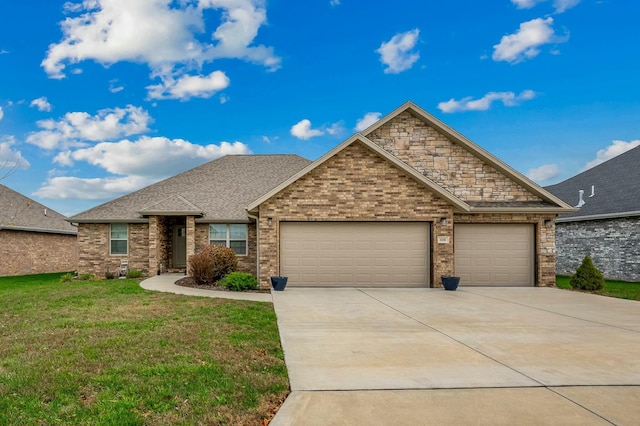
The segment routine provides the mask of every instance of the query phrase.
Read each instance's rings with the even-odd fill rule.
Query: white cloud
[[[451,99],[448,101],[439,103],[437,108],[446,113],[451,113],[463,111],[481,111],[488,110],[493,102],[499,101],[508,107],[519,105],[523,101],[534,99],[537,94],[532,90],[525,90],[517,95],[513,91],[505,92],[490,92],[486,94],[481,98],[475,100],[471,97],[466,97],[460,100]]]
[[[0,107],[0,122],[4,117],[4,112],[2,107]]]
[[[219,91],[228,87],[230,82],[229,78],[221,71],[215,71],[207,76],[196,75],[198,76],[183,75],[177,79],[166,76],[162,76],[162,83],[158,85],[147,86],[150,99],[179,99],[184,101],[193,97],[204,98],[209,98]]]
[[[337,6],[341,4],[341,0],[330,0],[330,2],[329,2],[331,6]]]
[[[59,176],[48,179],[46,184],[33,193],[33,195],[44,198],[53,199],[99,200],[113,198],[137,190],[154,182],[152,180],[141,177],[122,177],[92,178],[88,179],[68,176]]]
[[[121,61],[147,64],[157,75],[159,70],[175,70],[176,66],[185,66],[189,68],[199,68],[204,63],[219,58],[236,58],[262,64],[273,71],[280,66],[280,58],[275,56],[271,47],[251,46],[260,27],[266,23],[266,11],[263,0],[183,0],[179,1],[163,0],[141,1],[107,0],[86,0],[81,4],[66,3],[65,10],[70,16],[60,23],[63,35],[61,41],[50,45],[46,57],[41,64],[51,78],[65,78],[65,67],[90,59],[106,66]],[[210,10],[219,10],[221,14],[220,24],[211,35],[205,35],[205,15],[211,15]],[[196,35],[212,39],[212,43],[200,42]]]
[[[553,3],[556,13],[561,13],[579,4],[581,0],[554,0]],[[513,4],[515,4],[518,9],[528,9],[532,8],[538,4],[549,0],[511,0]]]
[[[344,122],[336,122],[326,128],[326,133],[327,133],[333,136],[339,136],[343,134],[345,130],[343,123]]]
[[[46,97],[39,97],[41,98],[34,99],[30,104],[31,107],[37,107],[39,111],[48,112],[52,111],[52,106],[48,101]]]
[[[505,61],[511,63],[517,63],[537,56],[540,52],[539,47],[545,44],[566,42],[569,36],[560,37],[556,35],[552,27],[553,23],[553,18],[549,17],[545,19],[537,18],[520,24],[518,31],[512,34],[506,35],[502,37],[500,43],[493,46],[494,50],[492,57],[494,61]]]
[[[98,111],[97,115],[93,116],[85,112],[70,112],[57,121],[50,119],[37,121],[37,126],[44,130],[31,133],[27,138],[27,142],[49,150],[86,146],[87,142],[100,142],[143,133],[149,130],[148,126],[152,121],[148,112],[141,108],[129,105],[124,108],[105,109]]]
[[[30,167],[30,163],[22,156],[21,152],[13,149],[16,141],[14,136],[0,136],[0,170],[2,174],[0,177],[6,175],[8,171],[19,168],[22,169],[26,169]]]
[[[54,162],[62,166],[72,166],[73,162],[82,161],[101,168],[112,174],[121,175],[129,175],[159,178],[171,176],[205,162],[230,154],[250,154],[251,152],[246,144],[239,142],[222,142],[218,145],[212,144],[202,146],[180,139],[170,139],[163,137],[153,137],[143,136],[135,141],[123,140],[116,142],[103,142],[91,147],[60,153],[54,158]]]
[[[629,142],[618,140],[614,140],[611,145],[605,148],[598,151],[595,159],[587,163],[583,169],[583,171],[589,169],[602,163],[610,159],[626,152],[640,145],[640,140],[634,140]]]
[[[357,120],[355,131],[360,132],[372,125],[380,119],[382,113],[376,112],[367,112],[361,119]]]
[[[219,98],[219,100],[220,104],[224,104],[228,102],[230,99],[229,97],[223,94],[221,94]]]
[[[291,127],[290,132],[293,136],[303,140],[307,140],[313,137],[320,136],[326,132],[318,129],[312,129],[310,120],[304,119],[299,122]]]
[[[380,60],[386,67],[383,71],[388,74],[396,74],[404,71],[410,69],[420,56],[418,52],[412,51],[417,43],[420,31],[417,28],[410,31],[394,35],[388,42],[383,42],[376,52],[380,54]]]
[[[119,82],[117,78],[109,81],[109,91],[112,93],[118,93],[123,90],[124,90],[124,86],[117,83]]]
[[[8,54],[10,52],[4,49],[0,49],[0,55]]]
[[[532,180],[538,182],[543,182],[554,178],[560,175],[560,171],[559,167],[555,164],[548,164],[535,168],[531,169],[526,172],[526,176]]]

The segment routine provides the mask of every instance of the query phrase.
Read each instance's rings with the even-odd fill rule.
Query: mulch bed
[[[208,284],[198,284],[193,278],[189,277],[185,277],[175,282],[175,284],[181,286],[207,290],[220,291],[230,291],[227,287],[216,285],[216,283]],[[250,290],[244,291],[250,293],[270,293],[270,290],[266,289],[267,290],[261,289],[263,290]]]

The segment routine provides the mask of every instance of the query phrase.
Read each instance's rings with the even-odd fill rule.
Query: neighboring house
[[[572,208],[414,104],[408,102],[361,133],[357,133],[312,163],[294,155],[226,156],[68,219],[79,225],[79,271],[99,274],[116,267],[123,258],[132,266],[152,274],[186,265],[190,256],[207,243],[225,244],[238,252],[241,269],[257,275],[262,287],[269,287],[269,276],[289,276],[289,285],[318,286],[440,286],[440,275],[461,275],[461,285],[488,285],[553,286],[555,282],[555,246],[553,222],[558,213],[570,212]]]
[[[579,208],[577,212],[561,216],[557,219],[556,234],[558,255],[557,270],[559,274],[573,275],[586,254],[590,256],[606,278],[633,281],[640,281],[640,187],[640,146],[626,152],[558,184],[546,187],[547,190],[568,203]]]
[[[0,184],[0,276],[10,276],[41,273],[72,271],[77,268],[77,244],[76,239],[77,229],[66,221],[64,216],[5,186]]]

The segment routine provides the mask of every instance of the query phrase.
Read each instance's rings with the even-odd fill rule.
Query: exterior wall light
[[[268,226],[272,226],[273,220],[273,218],[272,217],[268,217],[267,220],[267,222]]]
[[[447,218],[445,217],[441,217],[440,220],[440,225],[442,226],[446,226],[447,224]]]

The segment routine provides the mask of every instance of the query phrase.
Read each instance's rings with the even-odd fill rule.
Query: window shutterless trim
[[[109,227],[109,256],[127,256],[129,253],[129,247],[128,243],[129,241],[129,237],[128,230],[129,232],[129,227],[127,223],[111,223]],[[113,248],[112,241],[126,241],[125,252],[123,253],[113,253]],[[112,229],[114,225],[117,226],[124,226],[125,228],[126,238],[113,238],[113,231]]]

